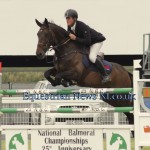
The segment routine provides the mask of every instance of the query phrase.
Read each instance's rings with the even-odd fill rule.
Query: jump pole
[[[55,109],[45,108],[2,108],[1,107],[0,112],[5,113],[15,113],[19,112],[30,113],[93,113],[108,112],[130,112],[134,110],[134,108],[132,107],[115,107],[111,108],[103,107],[99,107],[101,108],[90,109],[86,109],[70,108],[59,108]]]
[[[92,94],[105,93],[120,94],[126,94],[130,92],[132,93],[133,89],[131,88],[109,88],[111,89],[105,88],[100,89],[96,88],[89,88],[87,89],[47,89],[43,90],[35,89],[26,90],[28,89],[23,89],[7,90],[0,90],[0,94],[7,95],[18,95],[23,94],[27,92],[31,94],[71,94],[75,93],[88,94]]]

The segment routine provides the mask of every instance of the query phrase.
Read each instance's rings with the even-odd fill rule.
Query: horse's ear
[[[49,27],[49,23],[47,19],[48,18],[45,18],[44,23],[45,26],[48,27]]]
[[[40,27],[42,26],[42,22],[41,24],[36,18],[35,20],[36,24]]]

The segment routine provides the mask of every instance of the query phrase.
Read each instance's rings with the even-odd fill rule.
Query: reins
[[[60,47],[65,45],[66,44],[71,40],[70,37],[67,37],[66,39],[54,46],[50,46],[46,49],[48,49],[46,52],[46,62],[49,63],[53,63],[53,61],[48,61],[48,51],[56,50]],[[72,50],[74,51],[71,51],[67,52],[60,56],[57,56],[57,60],[61,59],[65,59],[63,58],[74,53],[81,53],[85,55],[88,54],[82,51]],[[50,32],[53,39],[54,40],[55,36],[54,38],[55,34],[54,33],[50,28],[49,31]],[[49,40],[48,40],[46,44],[47,45],[42,44],[44,43],[39,43],[39,46],[44,46],[48,46]]]
[[[53,63],[53,61],[48,61],[48,57],[47,59],[48,55],[48,51],[53,51],[51,50],[56,49],[68,43],[71,39],[69,37],[67,38],[62,42],[61,42],[58,44],[54,46],[50,46],[47,52],[46,53],[46,62],[49,63]]]

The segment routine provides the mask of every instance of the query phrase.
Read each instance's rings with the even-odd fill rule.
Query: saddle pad
[[[96,65],[89,60],[88,55],[83,55],[82,62],[85,67],[96,72],[100,72],[99,71]],[[110,74],[112,70],[112,64],[109,62],[105,60],[103,60],[103,62],[105,69],[108,74]]]

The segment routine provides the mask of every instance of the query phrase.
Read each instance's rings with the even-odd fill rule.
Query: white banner
[[[103,141],[102,130],[100,129],[54,129],[42,130],[38,129],[40,130],[32,130],[31,133],[31,150],[65,150],[67,147],[67,150],[102,150],[103,148]]]

